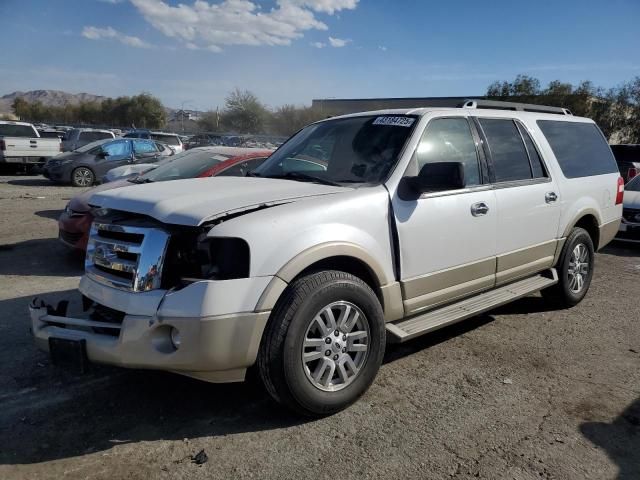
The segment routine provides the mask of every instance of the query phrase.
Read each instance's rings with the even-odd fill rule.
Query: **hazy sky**
[[[182,0],[182,4],[172,0],[0,0],[0,45],[0,95],[17,90],[52,89],[115,96],[147,91],[159,97],[167,106],[206,109],[222,106],[225,95],[235,86],[252,91],[271,107],[285,103],[310,104],[312,98],[346,97],[461,96],[482,94],[493,80],[512,79],[518,72],[533,75],[545,82],[555,79],[576,83],[585,78],[608,88],[640,74],[640,0],[557,0],[553,1],[485,0]]]

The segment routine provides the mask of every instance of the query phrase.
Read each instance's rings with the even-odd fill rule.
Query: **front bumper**
[[[101,321],[90,318],[89,313],[71,316],[58,312],[35,299],[29,307],[32,331],[36,344],[41,350],[49,351],[49,337],[71,340],[85,340],[88,361],[125,367],[166,370],[212,382],[226,382],[243,381],[247,368],[255,363],[262,335],[270,313],[253,311],[225,312],[225,308],[213,308],[203,304],[212,299],[222,300],[217,294],[208,292],[215,289],[215,285],[206,285],[184,292],[198,283],[210,284],[226,282],[198,282],[180,291],[164,294],[158,291],[142,293],[110,292],[111,288],[97,285],[91,280],[84,277],[81,284],[81,292],[93,301],[96,291],[103,292],[100,304],[113,309],[115,305],[126,306],[130,313],[124,313],[121,321]],[[238,300],[231,300],[230,308],[253,303],[253,310],[262,291],[248,292]],[[171,339],[171,328],[179,330],[180,345],[176,348]],[[245,286],[255,285],[254,279],[243,279]],[[184,309],[176,312],[177,305],[184,305]],[[182,300],[191,300],[189,305],[175,296],[182,296]],[[203,293],[198,302],[195,296]]]

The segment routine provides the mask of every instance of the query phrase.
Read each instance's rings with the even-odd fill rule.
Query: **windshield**
[[[640,176],[636,176],[625,185],[625,191],[627,191],[640,192]]]
[[[87,144],[74,150],[74,151],[79,152],[87,152],[97,147],[102,145],[111,140],[112,139],[101,139],[103,140],[98,140]]]
[[[158,167],[136,178],[136,182],[154,182],[197,177],[212,167],[219,163],[231,158],[231,155],[215,153],[207,150],[189,150],[183,153],[175,155]]]
[[[398,158],[417,121],[417,117],[402,115],[377,115],[353,117],[323,121],[306,127],[284,144],[255,172],[255,176],[278,178],[290,178],[294,180],[309,181],[316,179],[325,183],[370,183],[377,184],[385,180]]]

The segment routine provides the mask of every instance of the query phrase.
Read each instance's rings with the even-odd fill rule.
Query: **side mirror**
[[[96,155],[100,158],[104,159],[104,158],[108,157],[108,153],[106,151],[102,150]]]
[[[418,193],[433,192],[449,190],[461,189],[465,187],[464,170],[464,165],[460,162],[438,162],[434,163],[428,163],[424,165],[417,176],[407,178],[412,189]]]

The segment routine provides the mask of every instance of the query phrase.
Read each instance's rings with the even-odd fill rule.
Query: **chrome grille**
[[[85,262],[85,271],[88,277],[106,285],[125,290],[139,292],[151,290],[160,288],[164,260],[170,235],[162,229],[137,227],[94,222],[91,227]]]

